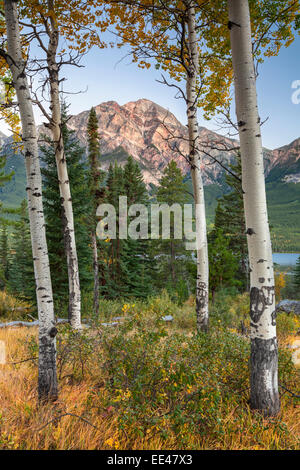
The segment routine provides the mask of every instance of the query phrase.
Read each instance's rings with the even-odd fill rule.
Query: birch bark
[[[81,329],[81,297],[77,254],[75,236],[72,202],[63,138],[61,130],[62,124],[60,96],[59,93],[59,68],[56,59],[59,40],[59,33],[54,16],[50,16],[51,30],[47,24],[46,30],[49,37],[49,42],[47,52],[47,61],[49,77],[51,112],[50,128],[55,148],[55,154],[60,194],[61,198],[63,227],[65,248],[68,270],[69,294],[69,321],[73,329]],[[53,10],[53,2],[48,0],[49,11]]]
[[[188,39],[189,61],[189,70],[187,74],[186,91],[188,128],[189,138],[189,156],[191,168],[191,175],[193,186],[195,209],[196,231],[197,240],[196,244],[197,252],[197,273],[196,296],[196,305],[197,327],[197,331],[207,331],[209,322],[208,300],[209,274],[208,256],[204,191],[201,170],[202,159],[199,147],[199,130],[197,116],[197,100],[198,96],[197,89],[197,77],[199,73],[199,56],[197,44],[196,26],[194,1],[191,1],[187,9],[188,19]]]
[[[42,196],[42,188],[40,166],[39,162],[37,134],[28,82],[25,72],[25,63],[22,53],[17,7],[17,2],[10,0],[5,0],[5,17],[7,32],[7,42],[8,60],[17,96],[22,126],[22,135],[24,146],[27,187],[28,206],[36,289],[39,323],[39,361],[38,394],[40,399],[52,398],[56,399],[58,394],[56,368],[56,344],[55,339],[56,333],[50,272],[46,238]]]
[[[250,300],[251,336],[250,381],[251,385],[250,400],[251,408],[261,410],[265,415],[270,416],[276,415],[280,409],[280,403],[278,391],[278,352],[276,332],[276,325],[274,279],[271,244],[268,220],[265,187],[263,157],[260,124],[257,105],[256,82],[252,51],[250,14],[248,0],[228,0],[229,22],[235,89],[236,112],[239,130],[242,165],[242,182],[244,197],[244,204],[250,267]]]

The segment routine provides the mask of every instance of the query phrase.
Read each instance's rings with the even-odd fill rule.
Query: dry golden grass
[[[118,413],[114,410],[101,408],[101,395],[107,393],[101,383],[92,376],[87,376],[81,383],[70,385],[65,380],[60,383],[60,396],[57,402],[45,405],[38,405],[36,389],[37,383],[37,371],[36,362],[24,362],[20,364],[11,364],[28,357],[28,349],[26,345],[32,336],[36,336],[37,332],[35,328],[0,329],[0,340],[4,341],[6,346],[7,364],[0,366],[0,449],[38,449],[42,450],[57,449],[134,449],[144,450],[174,449],[178,448],[176,437],[171,431],[167,440],[163,440],[156,435],[134,440],[118,428]],[[282,400],[282,411],[278,418],[270,420],[262,419],[260,415],[250,412],[246,405],[243,409],[235,404],[223,411],[224,418],[221,427],[226,432],[201,437],[190,436],[188,448],[193,449],[299,449],[300,423],[300,410],[293,405],[288,397],[284,396]],[[97,390],[99,399],[95,402],[91,399],[93,390]],[[66,412],[77,416],[67,415],[63,416]],[[88,421],[83,421],[79,416]],[[60,419],[54,419],[62,415]]]

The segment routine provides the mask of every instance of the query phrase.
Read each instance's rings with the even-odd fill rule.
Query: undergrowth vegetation
[[[11,295],[4,290],[0,290],[0,322],[4,320],[12,320],[16,319],[21,320],[28,320],[30,317],[30,313],[28,313],[32,311],[32,306],[28,303]]]
[[[60,325],[57,342],[58,353],[57,357],[60,394],[58,402],[38,406],[36,393],[37,371],[37,330],[24,328],[0,330],[0,339],[6,343],[8,364],[0,366],[0,449],[299,449],[299,411],[296,398],[285,389],[299,395],[299,372],[292,363],[290,351],[286,348],[287,338],[296,335],[300,327],[299,317],[281,314],[278,319],[278,331],[280,347],[279,364],[279,377],[281,388],[282,412],[277,418],[266,420],[260,414],[251,412],[248,405],[249,391],[249,341],[247,337],[248,321],[248,296],[223,290],[217,297],[212,310],[209,334],[195,334],[194,302],[192,297],[181,307],[172,302],[165,292],[159,297],[133,303],[102,301],[100,307],[101,319],[87,318],[91,326],[80,333],[72,331],[68,325]],[[116,324],[104,326],[100,322],[114,321],[115,316],[123,319]],[[172,314],[173,322],[164,322],[161,317]]]

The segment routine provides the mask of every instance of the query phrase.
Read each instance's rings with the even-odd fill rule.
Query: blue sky
[[[170,110],[184,125],[186,121],[184,101],[173,98],[176,91],[156,82],[160,77],[159,71],[154,68],[143,70],[139,69],[136,64],[132,64],[124,49],[111,49],[101,50],[94,48],[84,58],[82,62],[85,68],[67,67],[64,71],[64,76],[68,79],[64,84],[64,90],[74,92],[81,90],[87,90],[83,93],[78,95],[69,95],[70,107],[70,113],[76,114],[104,101],[115,100],[121,105],[142,98],[147,98]],[[259,76],[257,82],[259,111],[262,121],[269,117],[262,129],[263,145],[268,148],[272,149],[288,144],[300,136],[300,104],[292,104],[292,94],[295,90],[291,88],[293,81],[300,80],[300,40],[299,36],[289,48],[282,48],[278,56],[266,59],[259,69]],[[218,127],[215,122],[203,120],[199,109],[199,124],[216,131]],[[37,121],[42,121],[37,111]]]

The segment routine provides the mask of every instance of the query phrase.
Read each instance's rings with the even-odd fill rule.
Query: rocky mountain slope
[[[142,99],[120,106],[116,101],[110,101],[94,106],[99,122],[99,132],[101,137],[102,169],[107,169],[110,162],[117,160],[122,164],[130,153],[139,163],[146,183],[157,184],[162,175],[164,169],[171,159],[175,159],[185,175],[189,173],[188,154],[187,127],[180,123],[170,111],[147,99]],[[203,155],[202,169],[205,185],[220,183],[224,176],[224,169],[232,159],[238,146],[238,142],[201,127],[200,132],[200,144]],[[268,181],[300,182],[300,137],[290,144],[272,151],[267,149],[264,150],[266,176]],[[87,143],[86,131],[89,111],[87,110],[71,117],[68,123],[69,127],[74,130],[77,136],[85,147]],[[16,159],[9,158],[8,165],[11,170],[16,164]],[[0,146],[5,142],[4,135],[0,133]],[[39,133],[45,132],[45,128],[39,127]]]
[[[101,146],[103,165],[105,169],[113,157],[120,159],[122,154],[131,155],[138,161],[142,169],[146,183],[157,184],[162,175],[162,171],[171,159],[176,159],[178,165],[184,173],[189,173],[189,165],[187,161],[188,153],[187,128],[176,119],[174,115],[164,108],[146,99],[141,99],[135,102],[130,102],[122,106],[113,101],[103,103],[95,107],[99,123],[99,130],[101,138]],[[210,141],[221,143],[220,149],[211,151],[212,156],[228,160],[227,154],[224,150],[225,147],[231,148],[237,144],[201,127],[201,142],[206,150]],[[86,145],[86,129],[89,111],[85,111],[69,119],[69,127],[74,130],[82,143]],[[223,169],[217,165],[212,165],[212,160],[205,156],[203,160],[203,169],[206,183],[213,183],[220,175]]]
[[[146,183],[157,185],[164,169],[170,160],[175,159],[189,181],[189,165],[186,159],[188,155],[187,128],[175,118],[171,112],[148,100],[142,99],[135,102],[130,102],[122,106],[115,102],[111,101],[95,106],[99,122],[99,130],[101,137],[101,167],[106,170],[110,163],[116,160],[122,165],[130,153],[139,163]],[[300,183],[300,137],[290,144],[275,150],[264,150],[267,195],[270,219],[272,227],[273,247],[278,251],[300,251],[300,185],[294,183]],[[226,167],[233,157],[239,142],[224,137],[203,127],[200,130],[201,147],[204,153],[202,165],[205,186],[205,194],[208,224],[213,222],[217,199],[225,191],[224,181],[225,169],[214,160],[216,160]],[[23,157],[12,152],[10,146],[11,138],[5,138],[0,132],[0,146],[7,157],[6,172],[15,171],[12,181],[0,188],[0,199],[6,206],[17,207],[25,196],[26,183],[24,161]],[[82,145],[86,146],[86,129],[89,110],[71,117],[69,127],[74,130]],[[40,127],[39,132],[44,133],[46,128]],[[214,158],[208,157],[208,153]]]
[[[162,175],[162,171],[171,159],[176,159],[178,165],[185,173],[189,173],[189,165],[187,161],[188,153],[187,128],[181,123],[176,118],[171,112],[151,101],[146,99],[141,99],[135,102],[130,102],[122,106],[114,101],[105,102],[95,107],[99,123],[99,130],[102,140],[101,145],[103,164],[105,169],[113,158],[125,159],[125,155],[130,154],[140,163],[146,182],[156,184]],[[205,184],[212,184],[219,181],[225,170],[214,160],[216,159],[226,166],[235,153],[230,149],[238,147],[238,142],[224,137],[201,126],[200,131],[201,148],[204,153],[202,164]],[[285,177],[286,181],[298,181],[297,173],[300,168],[300,138],[291,144],[272,151],[265,148],[264,152],[266,177],[272,174],[272,178]],[[89,111],[85,111],[69,119],[69,124],[83,144],[86,145],[86,129]]]
[[[300,182],[300,137],[288,145],[286,145],[277,149],[273,150],[272,155],[272,164],[270,170],[268,174],[268,181],[275,181],[280,180],[287,183],[291,182],[296,183]]]

